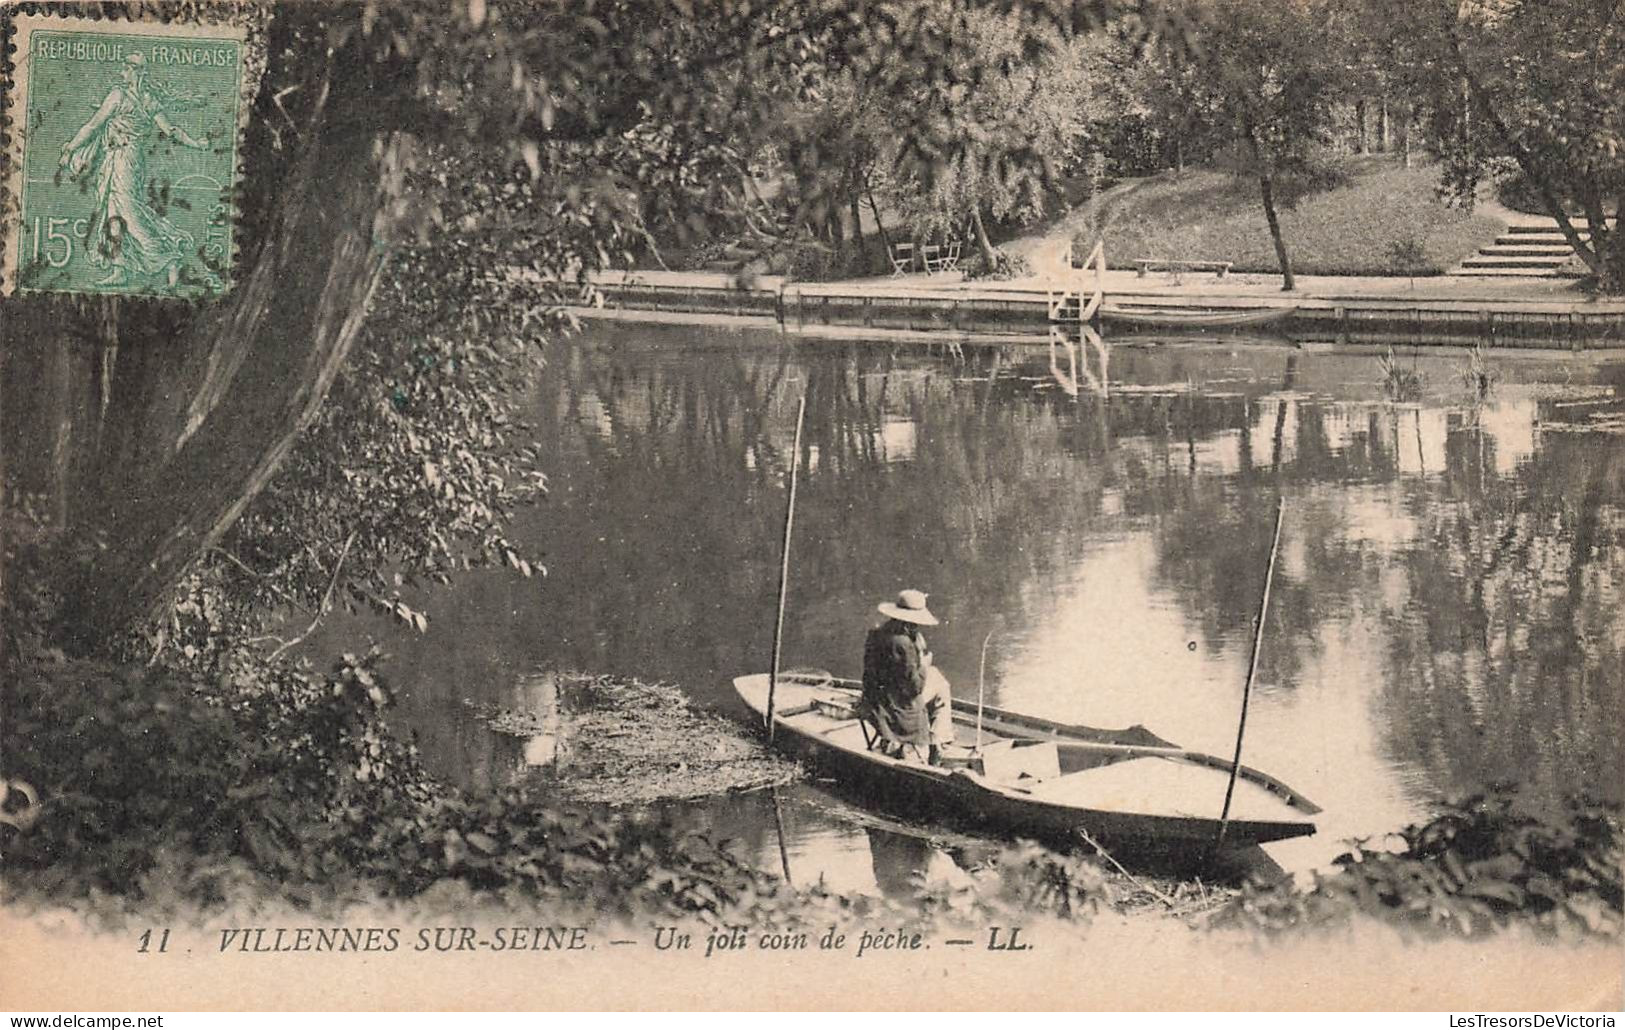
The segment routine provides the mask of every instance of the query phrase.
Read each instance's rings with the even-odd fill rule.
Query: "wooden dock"
[[[1047,335],[1056,310],[1053,291],[999,284],[851,282],[793,284],[776,277],[739,277],[725,274],[635,271],[598,274],[590,279],[593,303],[571,309],[582,316],[648,313],[657,321],[664,315],[721,317],[778,326],[785,332],[823,335],[920,334],[957,339],[1030,339]],[[1293,342],[1425,346],[1465,346],[1572,351],[1625,349],[1625,303],[1555,299],[1466,297],[1314,296],[1205,291],[1199,294],[1150,289],[1109,296],[1142,310],[1172,313],[1295,309],[1292,314],[1261,331]],[[1159,333],[1148,329],[1131,335],[1151,339]],[[1194,330],[1173,329],[1166,331],[1189,336]],[[1106,338],[1129,336],[1108,330]]]

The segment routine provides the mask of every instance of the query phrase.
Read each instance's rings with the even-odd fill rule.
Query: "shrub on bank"
[[[1276,190],[1283,233],[1295,273],[1310,275],[1438,275],[1457,264],[1504,231],[1504,222],[1446,207],[1437,197],[1438,171],[1432,166],[1400,167],[1389,158],[1358,158],[1339,164],[1340,176],[1320,176],[1314,183],[1279,182]],[[1172,173],[1120,185],[1102,197],[1107,259],[1111,267],[1130,268],[1141,258],[1231,261],[1236,272],[1279,273],[1279,265],[1263,211],[1257,179],[1213,170],[1193,170],[1180,175]],[[1074,240],[1075,253],[1086,253],[1095,243],[1095,233],[1085,232]],[[1394,246],[1414,239],[1416,248]],[[1281,199],[1296,196],[1296,203],[1290,207]]]
[[[1433,819],[1398,832],[1403,846],[1395,851],[1373,849],[1365,840],[1336,860],[1334,872],[1318,874],[1308,890],[1286,883],[1248,887],[1217,917],[1220,924],[1249,925],[1271,931],[1340,922],[1361,915],[1425,932],[1476,936],[1515,924],[1534,927],[1560,937],[1619,936],[1622,926],[1622,866],[1625,850],[1619,807],[1573,798],[1559,816],[1524,808],[1514,794],[1495,793],[1444,806]]]
[[[325,675],[273,666],[242,667],[223,695],[175,679],[174,673],[51,657],[15,662],[15,713],[2,742],[7,780],[26,783],[39,805],[0,824],[0,856],[9,900],[75,905],[112,919],[134,911],[205,911],[274,905],[340,907],[346,902],[462,893],[495,901],[542,901],[570,910],[625,917],[659,914],[791,925],[887,910],[899,918],[919,918],[920,906],[792,889],[653,808],[624,813],[562,805],[523,789],[475,795],[444,786],[425,774],[414,750],[390,735],[382,713],[392,700],[372,654],[344,657]],[[1102,904],[1105,880],[1091,862],[1027,848],[975,887],[933,888],[925,907],[932,915],[971,919],[1049,911],[1066,918],[1085,918]]]
[[[965,280],[1009,280],[1029,276],[1033,273],[1030,264],[1026,258],[1020,255],[1012,254],[1001,248],[995,248],[993,252],[993,260],[990,264],[978,249],[962,262]]]

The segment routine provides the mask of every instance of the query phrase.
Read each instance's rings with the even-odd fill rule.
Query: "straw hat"
[[[928,626],[938,625],[939,621],[928,609],[926,603],[927,594],[919,590],[905,589],[899,593],[897,603],[883,602],[877,606],[879,612],[891,618],[906,622]]]

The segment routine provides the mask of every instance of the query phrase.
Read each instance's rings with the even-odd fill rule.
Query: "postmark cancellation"
[[[6,200],[1,227],[0,293],[57,292],[199,300],[229,288],[236,245],[235,193],[245,106],[245,29],[237,25],[123,21],[49,15],[20,15],[14,18],[6,101]]]

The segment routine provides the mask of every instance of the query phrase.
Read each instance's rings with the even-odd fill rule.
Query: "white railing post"
[[[1079,314],[1080,322],[1087,323],[1098,310],[1103,302],[1105,265],[1104,250],[1104,238],[1102,237],[1091,251],[1084,267],[1079,273],[1078,289],[1079,297]],[[1095,286],[1088,304],[1083,303],[1084,288],[1083,283],[1084,271],[1092,266],[1095,270]]]

